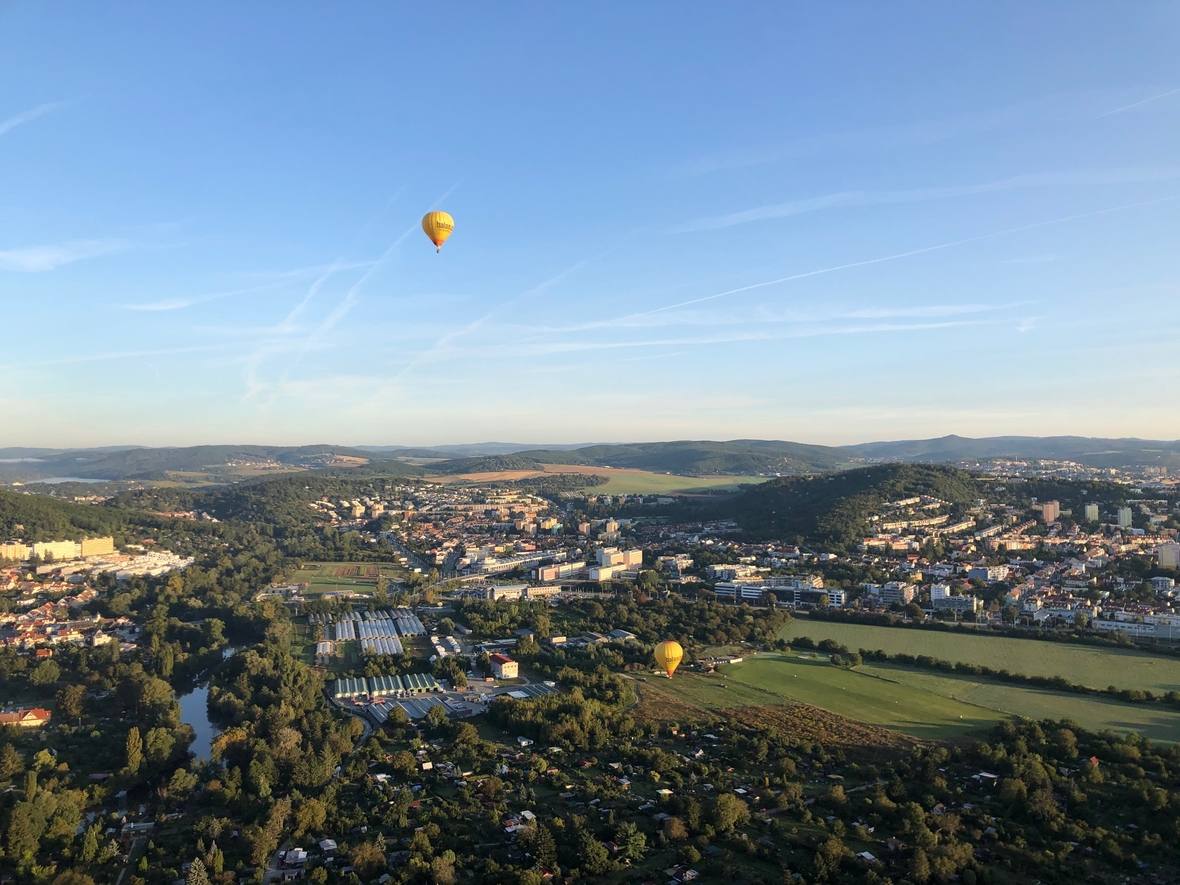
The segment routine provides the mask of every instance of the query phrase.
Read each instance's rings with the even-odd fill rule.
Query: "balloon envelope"
[[[674,640],[667,640],[660,643],[655,647],[654,656],[658,665],[665,670],[670,679],[683,659],[684,651],[681,645]]]
[[[436,251],[440,250],[442,246],[452,234],[454,229],[454,219],[450,214],[444,211],[432,211],[425,214],[421,223],[423,231],[436,247]]]

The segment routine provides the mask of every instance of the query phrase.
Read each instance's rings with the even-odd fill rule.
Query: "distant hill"
[[[541,449],[554,450],[567,450],[585,447],[589,443],[559,444],[485,442],[466,444],[451,444],[421,447],[393,446],[359,446],[355,448],[368,452],[380,452],[396,457],[406,457],[423,458],[429,457],[450,458],[461,458],[506,455],[524,451]]]
[[[0,479],[31,481],[44,478],[64,476],[108,480],[162,478],[168,471],[211,472],[224,473],[231,464],[272,461],[293,467],[325,467],[331,465],[333,456],[350,456],[366,461],[372,456],[359,450],[329,445],[289,446],[238,445],[205,445],[189,447],[178,447],[68,450],[34,456],[35,460],[0,464]]]
[[[1126,438],[1121,439],[1068,436],[1044,437],[1012,436],[973,438],[951,435],[933,439],[868,443],[839,447],[851,457],[883,461],[906,461],[942,463],[1000,458],[1070,460],[1097,467],[1122,467],[1136,465],[1180,466],[1180,441],[1161,441]]]
[[[528,447],[496,442],[426,447],[309,445],[305,446],[225,445],[156,448],[127,446],[71,450],[27,447],[0,448],[0,482],[66,477],[107,480],[160,479],[170,472],[209,473],[214,481],[230,481],[250,474],[250,462],[271,461],[294,468],[319,469],[337,467],[339,458],[392,466],[396,462],[427,462],[430,470],[447,474],[533,468],[556,463],[591,466],[632,468],[684,475],[801,475],[831,472],[874,463],[892,462],[965,464],[995,458],[1070,460],[1097,467],[1164,466],[1180,470],[1180,441],[1093,438],[1069,436],[1041,437],[1008,436],[976,439],[952,435],[933,439],[877,442],[843,446],[824,446],[777,440],[704,440]]]
[[[958,503],[967,503],[983,494],[978,483],[968,472],[948,467],[921,465],[892,464],[866,467],[823,476],[780,478],[751,487],[723,505],[747,535],[753,538],[784,540],[791,543],[809,543],[844,549],[862,539],[869,531],[868,519],[887,501],[923,494]]]
[[[572,449],[544,449],[528,450],[498,457],[457,459],[434,466],[439,472],[455,473],[525,469],[534,469],[541,464],[552,463],[640,469],[684,475],[805,473],[837,469],[848,464],[849,457],[830,447],[780,441],[750,440],[726,441],[682,441],[595,445]]]

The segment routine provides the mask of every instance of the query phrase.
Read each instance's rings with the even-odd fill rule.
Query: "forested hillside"
[[[828,447],[781,441],[753,440],[709,441],[705,440],[596,445],[569,450],[539,449],[492,457],[456,459],[434,466],[439,472],[454,473],[519,469],[534,469],[543,463],[555,463],[640,469],[686,475],[803,473],[837,469],[851,463],[848,457],[838,450]]]
[[[956,503],[966,503],[980,496],[981,490],[976,479],[964,471],[945,467],[894,464],[862,468],[819,477],[786,477],[751,487],[726,504],[743,530],[752,537],[814,543],[837,548],[847,547],[864,537],[869,528],[868,519],[887,501],[915,495],[927,494]]]
[[[77,504],[49,497],[0,490],[0,540],[19,539],[30,542],[49,540],[76,540],[88,535],[113,533],[126,523],[124,514],[107,507]]]

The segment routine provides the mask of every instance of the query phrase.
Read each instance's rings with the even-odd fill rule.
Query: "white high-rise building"
[[[1084,512],[1085,520],[1089,522],[1097,522],[1099,519],[1099,508],[1097,503],[1087,503],[1084,508]]]
[[[1159,545],[1157,552],[1159,567],[1173,570],[1180,569],[1180,543],[1172,542]]]
[[[1133,524],[1131,507],[1119,507],[1117,513],[1117,523],[1120,528],[1130,528]]]

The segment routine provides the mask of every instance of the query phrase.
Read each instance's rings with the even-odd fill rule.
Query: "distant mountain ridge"
[[[268,460],[293,468],[330,468],[334,457],[368,460],[368,470],[399,472],[406,462],[428,462],[428,471],[446,474],[540,468],[547,463],[639,469],[685,475],[791,475],[825,473],[875,463],[896,462],[950,464],[996,458],[1070,460],[1097,467],[1154,465],[1180,469],[1180,441],[1097,438],[1073,436],[1038,437],[1016,436],[973,438],[952,435],[930,439],[874,442],[841,446],[827,446],[778,440],[737,439],[724,441],[704,440],[526,447],[498,442],[421,447],[309,445],[305,446],[215,445],[161,448],[124,446],[84,449],[21,447],[0,448],[0,481],[28,481],[63,476],[105,480],[160,478],[170,471],[218,471],[233,461]]]
[[[99,480],[148,479],[162,478],[168,471],[190,471],[221,470],[234,461],[273,461],[293,467],[308,466],[329,466],[327,459],[333,456],[349,456],[367,461],[371,456],[367,453],[346,447],[326,445],[292,446],[242,445],[204,445],[187,447],[51,450],[38,456],[10,456],[14,458],[28,457],[35,460],[20,460],[0,464],[0,479],[28,481],[65,476]]]

